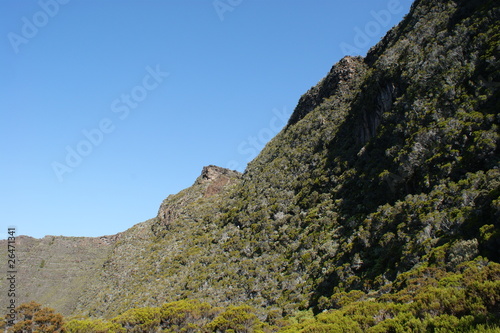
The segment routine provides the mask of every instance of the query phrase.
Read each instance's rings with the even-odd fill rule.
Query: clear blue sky
[[[0,5],[0,106],[1,164],[0,237],[5,238],[8,226],[15,226],[18,233],[39,238],[46,235],[95,236],[114,234],[155,216],[162,199],[191,185],[205,165],[213,164],[243,171],[248,162],[285,123],[301,95],[318,82],[345,53],[363,54],[408,12],[412,0],[367,0],[345,1],[319,0],[197,0],[43,0],[39,1],[1,0]]]

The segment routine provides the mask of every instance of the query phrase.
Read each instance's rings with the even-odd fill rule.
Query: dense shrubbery
[[[500,332],[500,265],[480,257],[461,264],[453,271],[448,271],[433,264],[425,264],[399,275],[397,279],[383,289],[366,293],[361,291],[337,292],[329,298],[319,300],[324,311],[314,316],[311,310],[299,312],[284,319],[279,312],[270,310],[264,318],[259,318],[256,309],[246,305],[221,308],[194,300],[189,300],[167,303],[160,307],[139,308],[130,310],[108,321],[97,319],[72,319],[63,324],[63,317],[35,303],[19,306],[20,320],[9,332],[57,332],[80,333],[129,332],[232,332],[240,333],[261,332],[281,332],[285,333],[304,332],[485,332]],[[429,255],[439,257],[442,249],[437,248]]]
[[[440,1],[422,0],[416,2],[407,17],[364,57],[349,57],[341,61],[316,88],[306,94],[287,127],[264,148],[259,157],[250,163],[244,175],[218,196],[205,197],[200,183],[166,199],[163,206],[170,215],[149,221],[122,234],[101,274],[81,301],[76,312],[94,317],[113,316],[139,306],[158,306],[159,302],[190,298],[208,300],[226,307],[236,303],[255,306],[260,319],[267,308],[277,308],[286,315],[311,308],[316,312],[343,304],[344,298],[335,299],[334,295],[355,295],[388,288],[401,274],[423,265],[433,265],[442,270],[451,271],[480,255],[496,262],[500,256],[500,150],[499,146],[500,18],[498,1]]]
[[[329,298],[320,300],[325,311],[313,318],[308,318],[285,328],[281,331],[289,333],[296,332],[496,332],[500,331],[500,265],[481,258],[459,265],[456,272],[450,272],[432,265],[423,265],[399,276],[394,282],[378,292],[367,293],[356,291],[336,293]]]
[[[34,302],[23,304],[17,308],[18,314],[18,320],[13,327],[5,327],[4,321],[2,328],[6,328],[9,333],[56,332],[81,333],[136,332],[140,333],[149,332],[230,332],[248,333],[253,332],[275,332],[278,328],[277,324],[284,325],[270,312],[266,323],[257,317],[255,309],[247,305],[226,307],[213,307],[207,303],[203,303],[196,300],[186,300],[167,303],[160,307],[154,307],[131,309],[120,315],[110,320],[82,318],[68,320],[64,323],[63,317],[52,310]]]
[[[396,332],[499,331],[500,186],[500,2],[491,0],[418,0],[407,17],[364,57],[348,57],[337,64],[319,86],[306,94],[288,126],[269,143],[241,177],[237,176],[221,194],[206,196],[208,183],[199,182],[164,201],[161,215],[121,234],[104,266],[74,311],[90,318],[114,318],[108,321],[85,319],[67,321],[66,330],[73,332],[101,331],[154,332],[159,328],[169,332],[249,332],[253,331],[318,332]],[[187,299],[207,300],[215,306]]]

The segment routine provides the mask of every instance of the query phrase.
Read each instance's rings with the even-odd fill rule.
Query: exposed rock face
[[[334,65],[326,77],[323,78],[320,82],[301,97],[288,123],[288,126],[295,124],[302,119],[309,113],[322,103],[326,99],[334,95],[338,97],[341,92],[349,89],[347,83],[357,76],[363,65],[363,57],[353,57],[347,56]]]
[[[367,61],[362,57],[356,57],[346,56],[333,66],[328,75],[301,97],[288,123],[288,127],[298,122],[328,99],[333,98],[340,100],[348,95],[356,85],[354,81],[365,75],[367,67]],[[362,111],[357,122],[357,127],[354,132],[357,144],[363,145],[375,136],[377,129],[381,122],[382,114],[390,111],[397,96],[397,85],[389,79],[381,78],[372,85],[376,87],[375,93],[371,92],[364,92],[364,105],[361,106]]]
[[[114,235],[103,236],[99,237],[100,244],[107,245],[111,245],[115,242],[120,238],[121,233]]]
[[[225,186],[231,184],[232,180],[238,179],[241,175],[239,172],[235,171],[212,165],[203,168],[201,176],[197,180],[195,184],[200,184],[209,183],[204,193],[204,197],[210,197],[219,193],[223,190]]]
[[[188,194],[179,197],[175,196],[170,196],[163,201],[159,209],[157,217],[161,223],[163,225],[167,227],[179,216],[178,212],[180,207],[184,207],[193,202],[201,197],[206,198],[214,196],[220,193],[225,189],[239,180],[241,176],[239,172],[212,165],[204,167],[201,174],[196,180],[193,186],[189,189]]]
[[[385,83],[381,83],[378,91],[372,103],[367,104],[371,106],[363,108],[362,115],[362,119],[358,128],[357,138],[358,144],[363,144],[375,136],[377,129],[381,122],[382,114],[391,111],[393,103],[396,98],[396,88],[394,84],[390,82]]]
[[[201,183],[205,181],[213,181],[217,179],[222,176],[237,177],[241,174],[239,172],[220,167],[214,165],[204,166],[203,168],[201,176],[197,179],[196,183]]]

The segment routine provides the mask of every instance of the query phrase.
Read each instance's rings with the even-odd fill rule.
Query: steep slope
[[[293,277],[297,272],[302,281],[294,284],[302,296],[310,294],[306,304],[318,307],[320,297],[329,297],[335,290],[378,289],[394,279],[396,275],[418,265],[438,246],[446,246],[445,260],[450,268],[479,254],[498,260],[498,237],[485,236],[486,230],[498,230],[499,212],[498,127],[499,89],[498,54],[498,4],[491,1],[417,1],[404,21],[370,52],[364,62],[366,70],[358,89],[350,90],[350,98],[338,93],[309,112],[298,109],[292,117],[301,121],[292,123],[268,145],[257,159],[249,165],[246,176],[221,222],[242,226],[243,238],[257,240],[256,253],[281,253],[286,264],[283,275]],[[287,170],[279,174],[274,170]]]
[[[404,20],[364,57],[346,57],[333,66],[327,76],[301,98],[286,128],[274,138],[248,167],[243,175],[213,166],[205,168],[192,187],[167,198],[161,206],[157,217],[123,232],[113,244],[106,261],[80,296],[74,313],[98,317],[113,317],[132,307],[151,306],[182,299],[196,299],[220,306],[244,303],[285,314],[308,308],[318,311],[338,307],[338,294],[355,290],[377,297],[392,290],[404,290],[408,272],[420,272],[429,267],[446,273],[460,272],[461,263],[482,257],[499,262],[500,236],[499,103],[500,9],[497,1],[417,0]],[[486,312],[498,307],[494,300]],[[487,267],[486,259],[477,263]]]
[[[115,235],[92,238],[82,237],[47,236],[41,239],[24,236],[16,237],[16,257],[17,263],[16,288],[16,301],[17,305],[33,300],[54,308],[64,315],[86,312],[80,308],[97,294],[99,302],[110,303],[122,310],[132,305],[142,304],[138,300],[131,302],[141,293],[141,300],[149,300],[156,304],[155,297],[146,292],[148,285],[140,286],[149,273],[140,269],[145,258],[155,254],[152,249],[159,235],[178,228],[173,223],[184,214],[185,209],[196,202],[196,208],[209,214],[213,209],[208,206],[222,193],[239,181],[241,175],[237,172],[213,166],[203,168],[202,173],[193,186],[164,200],[157,215],[162,219],[152,219],[138,224],[126,231]],[[179,228],[177,235],[183,239],[175,242],[180,243],[179,253],[186,250],[190,244],[186,240],[192,230]],[[105,284],[112,292],[104,294],[101,288],[103,279],[112,284]],[[0,279],[0,290],[7,290],[7,279]],[[6,256],[1,256],[0,261],[1,267],[7,267]],[[0,240],[0,247],[7,250],[7,240]],[[2,295],[1,302],[7,302],[6,295]],[[108,308],[103,305],[100,314]],[[172,248],[173,244],[169,247],[162,250],[166,251]]]
[[[86,293],[81,296],[76,313],[89,315],[110,317],[121,313],[133,307],[158,305],[167,302],[191,297],[193,289],[208,285],[208,276],[200,275],[204,267],[212,263],[205,258],[210,256],[212,239],[219,237],[215,226],[209,222],[209,217],[217,214],[217,205],[228,191],[240,182],[241,173],[214,166],[204,167],[201,174],[192,186],[164,200],[160,207],[157,217],[137,225],[124,232],[114,246],[108,259],[103,266],[100,276],[96,277]],[[205,296],[210,300],[211,294],[198,292],[197,296],[201,299]],[[194,277],[193,272],[199,274]]]
[[[242,179],[229,194],[187,203],[183,193],[164,203],[161,214],[151,222],[151,232],[136,245],[141,250],[115,252],[111,262],[120,257],[124,266],[106,266],[98,292],[87,297],[90,301],[81,303],[81,310],[90,309],[90,315],[114,315],[131,306],[149,305],[185,298],[195,298],[222,305],[245,302],[261,308],[280,308],[286,313],[312,306],[319,310],[331,306],[330,295],[343,290],[377,290],[389,284],[401,273],[431,260],[451,271],[461,262],[483,255],[498,260],[499,183],[498,156],[498,40],[499,19],[498,4],[492,1],[416,1],[407,17],[363,58],[348,57],[340,61],[321,82],[302,97],[288,125],[248,167]]]
[[[79,296],[84,293],[108,256],[114,242],[119,235],[114,236],[105,236],[96,238],[78,237],[47,236],[42,239],[36,239],[25,236],[16,237],[15,245],[16,265],[16,297],[17,305],[34,300],[44,304],[49,304],[62,313],[68,315],[74,312]],[[7,290],[7,280],[3,277],[0,281],[0,290]],[[0,248],[7,249],[6,240],[0,240]],[[2,256],[1,267],[6,267],[6,257]],[[2,301],[7,297],[6,293],[2,293]]]

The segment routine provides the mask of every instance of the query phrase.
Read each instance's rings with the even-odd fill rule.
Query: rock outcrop
[[[302,119],[309,113],[331,96],[339,97],[344,93],[348,92],[350,82],[359,75],[360,71],[365,67],[363,57],[356,57],[346,56],[333,66],[327,76],[322,79],[319,83],[304,94],[300,99],[293,113],[290,118],[287,126],[290,126],[296,123]]]
[[[203,167],[200,177],[199,175],[192,187],[183,191],[183,196],[172,195],[165,199],[160,206],[157,217],[161,224],[167,227],[179,216],[178,211],[180,207],[184,207],[202,197],[206,198],[214,196],[220,193],[228,187],[239,181],[242,173],[213,165]]]

